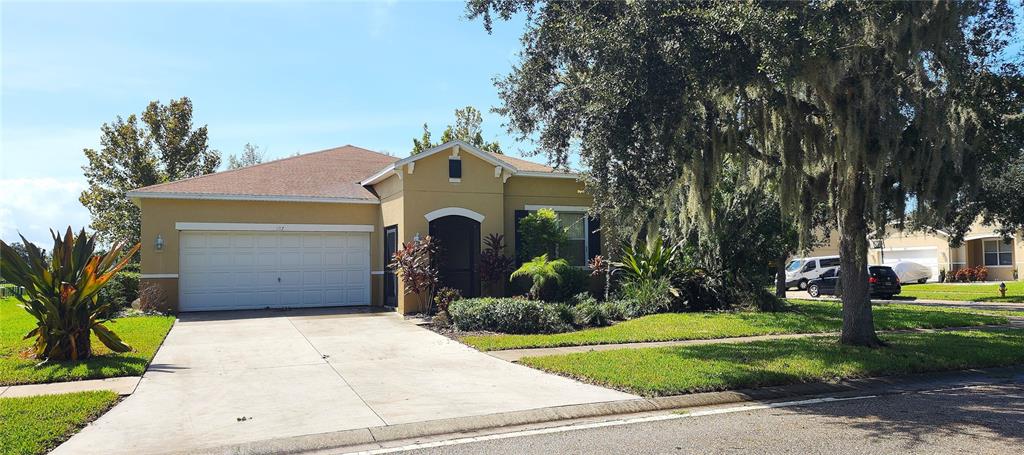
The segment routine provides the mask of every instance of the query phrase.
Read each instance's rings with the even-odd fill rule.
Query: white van
[[[823,273],[831,269],[839,267],[840,263],[839,256],[823,256],[817,257],[796,258],[790,261],[786,267],[786,285],[787,289],[795,287],[801,290],[806,290],[809,281],[819,277]]]

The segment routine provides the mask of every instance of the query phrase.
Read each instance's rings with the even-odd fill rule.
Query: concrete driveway
[[[392,313],[353,313],[342,310],[305,310],[285,312],[234,312],[182,315],[168,336],[134,394],[57,449],[55,453],[81,454],[194,452],[237,443],[396,424],[634,398],[628,394],[589,385],[499,360],[412,324]]]

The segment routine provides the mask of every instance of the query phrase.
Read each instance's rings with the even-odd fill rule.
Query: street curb
[[[169,452],[174,453],[209,453],[243,455],[292,454],[382,443],[386,442],[487,430],[504,427],[547,423],[567,420],[662,411],[828,394],[854,395],[867,394],[885,395],[927,390],[938,385],[959,387],[1017,380],[1024,381],[1024,365],[1018,366],[886,377],[844,380],[831,383],[821,382],[741,390],[636,399],[555,407],[521,411],[356,429],[230,445],[188,452]]]

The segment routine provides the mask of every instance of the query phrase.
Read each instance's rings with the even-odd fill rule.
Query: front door
[[[430,235],[438,242],[438,252],[436,264],[440,273],[441,286],[458,289],[464,297],[477,297],[480,293],[479,286],[478,261],[480,253],[480,223],[472,219],[457,215],[450,215],[430,221],[429,228]]]
[[[394,255],[398,248],[398,228],[396,224],[385,228],[384,261],[385,270],[384,275],[384,305],[388,307],[393,307],[397,306],[397,289],[398,285],[396,272],[388,266],[391,262]]]

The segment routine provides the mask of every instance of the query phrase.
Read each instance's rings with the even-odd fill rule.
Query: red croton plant
[[[410,242],[404,242],[399,250],[395,252],[389,265],[402,279],[406,294],[416,294],[424,306],[421,310],[429,315],[432,309],[433,292],[439,282],[439,273],[433,261],[433,257],[437,252],[438,246],[436,240],[429,235]]]

